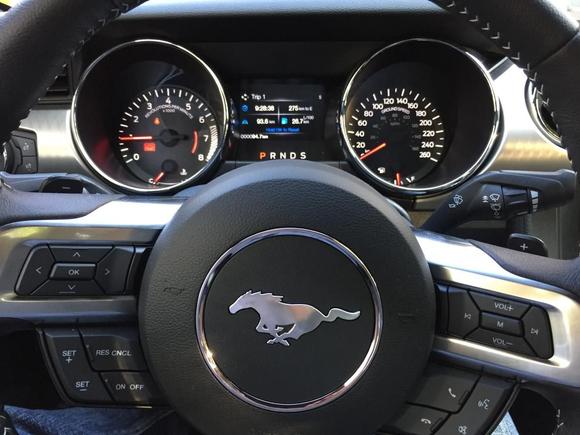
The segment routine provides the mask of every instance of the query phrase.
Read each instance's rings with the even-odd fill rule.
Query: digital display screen
[[[236,160],[247,161],[276,160],[281,159],[306,160],[325,160],[324,132],[326,112],[326,100],[323,86],[314,84],[273,83],[254,81],[242,85],[237,103],[239,140],[236,155]]]

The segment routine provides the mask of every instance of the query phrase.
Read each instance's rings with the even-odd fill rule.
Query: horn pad
[[[407,222],[374,189],[344,172],[321,164],[283,161],[262,163],[241,168],[214,180],[186,202],[159,237],[148,263],[140,296],[141,337],[150,369],[162,391],[177,411],[203,433],[308,434],[371,434],[402,406],[409,389],[420,376],[431,351],[435,313],[434,290],[427,264]]]

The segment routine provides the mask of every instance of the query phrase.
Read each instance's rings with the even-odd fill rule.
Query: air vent
[[[526,88],[526,97],[528,109],[536,125],[540,131],[548,140],[561,147],[560,135],[559,137],[557,126],[547,105],[539,94],[538,94],[534,85],[531,81],[528,81]]]
[[[53,103],[69,102],[71,97],[71,82],[69,73],[70,69],[68,65],[63,68],[61,73],[57,76],[55,81],[48,89],[44,97],[40,98],[40,103],[46,104]]]

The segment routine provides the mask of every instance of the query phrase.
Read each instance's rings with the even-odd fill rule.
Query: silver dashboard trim
[[[501,110],[500,101],[496,93],[491,75],[480,59],[468,51],[458,46],[442,40],[423,38],[411,38],[388,45],[375,53],[358,67],[350,76],[342,93],[339,114],[339,124],[342,147],[346,150],[351,161],[361,170],[373,180],[380,185],[394,192],[411,196],[416,196],[441,192],[448,190],[461,183],[479,170],[489,157],[498,141],[501,121]],[[427,42],[440,44],[449,47],[465,56],[479,69],[489,88],[493,104],[494,115],[488,141],[481,156],[460,176],[441,184],[423,188],[415,188],[395,185],[379,176],[369,169],[365,164],[360,161],[359,157],[354,151],[347,134],[346,117],[347,106],[350,98],[350,90],[357,76],[366,68],[369,63],[392,48],[410,42]]]
[[[381,337],[383,321],[383,314],[380,294],[376,283],[366,265],[346,246],[328,235],[312,230],[301,228],[277,228],[264,231],[253,235],[242,240],[224,253],[211,268],[202,284],[197,302],[195,313],[196,331],[197,339],[201,349],[204,361],[216,379],[234,396],[252,405],[265,410],[290,413],[310,410],[326,405],[342,396],[356,384],[367,370],[377,351]],[[219,272],[233,256],[249,246],[263,240],[280,236],[295,236],[312,238],[328,245],[337,250],[346,257],[359,271],[363,277],[371,294],[374,307],[374,327],[373,336],[369,348],[360,365],[351,376],[335,389],[321,397],[306,402],[296,403],[273,403],[254,396],[244,391],[229,379],[221,370],[213,357],[213,353],[207,341],[205,334],[204,317],[205,303],[213,283]]]
[[[101,177],[110,183],[126,191],[149,195],[176,191],[192,183],[204,175],[213,168],[222,157],[228,135],[230,110],[225,91],[221,82],[216,73],[199,57],[194,53],[186,48],[168,41],[157,39],[139,39],[120,44],[106,51],[90,64],[81,77],[72,101],[70,115],[70,126],[76,147],[81,156],[86,164]],[[208,73],[216,85],[221,100],[223,113],[223,121],[220,126],[222,134],[217,146],[217,150],[205,166],[185,180],[174,185],[155,188],[141,188],[127,184],[115,179],[103,171],[90,156],[80,136],[76,118],[79,96],[86,81],[93,69],[104,59],[115,51],[140,44],[158,44],[173,48],[191,57],[201,65]]]

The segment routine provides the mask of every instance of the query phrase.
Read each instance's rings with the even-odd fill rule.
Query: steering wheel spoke
[[[146,255],[163,227],[181,205],[180,201],[167,201],[147,202],[119,200],[110,202],[83,217],[74,219],[23,221],[4,226],[0,231],[0,319],[2,326],[0,333],[7,333],[15,327],[24,328],[28,327],[70,324],[120,323],[137,322],[137,303],[136,292]]]
[[[417,231],[416,235],[430,266],[433,277],[438,286],[440,306],[438,333],[435,339],[434,350],[436,354],[462,365],[477,368],[483,368],[529,381],[546,381],[571,387],[580,387],[580,347],[575,335],[580,317],[580,304],[563,290],[507,271],[485,252],[470,242],[423,231]]]

